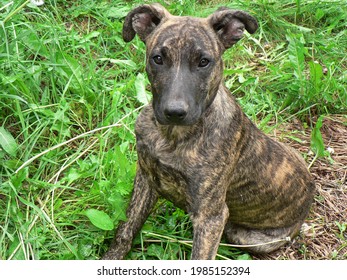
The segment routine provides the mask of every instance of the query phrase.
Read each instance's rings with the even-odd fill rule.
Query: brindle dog
[[[153,102],[143,109],[136,122],[138,164],[132,197],[127,213],[127,221],[120,224],[112,244],[104,259],[123,259],[131,248],[132,241],[146,220],[159,196],[164,197],[189,213],[194,229],[192,259],[214,259],[223,233],[229,243],[247,245],[247,250],[257,253],[266,253],[275,250],[297,234],[308,212],[313,199],[315,187],[304,161],[294,150],[266,136],[245,116],[235,99],[222,83],[223,69],[222,55],[224,51],[240,40],[245,29],[252,34],[258,29],[257,21],[245,12],[221,8],[207,18],[173,16],[159,4],[138,6],[126,16],[122,36],[127,43],[137,34],[145,42],[147,51],[147,72],[152,88]]]

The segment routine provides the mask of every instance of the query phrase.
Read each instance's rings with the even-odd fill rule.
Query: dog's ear
[[[159,4],[152,4],[150,5],[146,4],[138,7],[134,9],[126,16],[125,21],[123,27],[123,37],[124,41],[129,42],[134,38],[135,34],[138,34],[142,41],[145,41],[148,35],[153,32],[153,31],[160,23],[165,18],[169,17],[170,13],[162,6]]]
[[[245,29],[252,34],[257,30],[258,26],[256,19],[247,13],[242,11],[234,10],[225,7],[221,7],[214,13],[208,17],[210,24],[217,34],[225,49],[229,48],[242,38]]]

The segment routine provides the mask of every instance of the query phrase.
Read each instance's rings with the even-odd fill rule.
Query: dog
[[[268,253],[277,249],[296,235],[309,211],[314,195],[315,187],[304,161],[297,152],[265,135],[247,118],[234,98],[223,83],[223,67],[222,54],[242,38],[245,30],[252,35],[259,28],[256,19],[245,12],[222,7],[206,18],[200,18],[171,15],[164,7],[158,4],[145,5],[133,9],[126,17],[123,28],[123,39],[129,43],[137,33],[146,46],[146,68],[153,96],[152,103],[143,108],[137,119],[135,127],[138,154],[137,171],[131,200],[127,210],[127,220],[120,223],[110,247],[103,259],[123,259],[131,248],[132,241],[143,225],[159,197],[164,197],[189,214],[193,227],[193,243],[191,259],[214,259],[222,236],[232,244],[239,244],[252,253]]]

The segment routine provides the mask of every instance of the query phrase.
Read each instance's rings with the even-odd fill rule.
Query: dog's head
[[[206,109],[211,104],[215,97],[222,79],[223,64],[221,57],[224,51],[242,38],[245,29],[250,33],[254,33],[258,27],[257,22],[253,17],[242,11],[237,11],[222,7],[207,18],[182,17],[171,15],[165,8],[158,4],[139,6],[130,12],[126,17],[123,29],[123,37],[126,42],[132,41],[136,33],[145,42],[147,50],[147,65],[146,70],[152,87],[153,99],[153,106],[156,118],[159,123],[165,125],[192,125],[198,121]]]

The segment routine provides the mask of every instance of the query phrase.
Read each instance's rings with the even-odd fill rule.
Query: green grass
[[[78,0],[74,1],[46,0],[44,6],[36,7],[24,0],[11,2],[0,0],[0,197],[0,259],[98,259],[106,250],[117,223],[125,217],[125,210],[132,188],[136,162],[134,122],[142,105],[147,102],[148,84],[144,67],[144,44],[137,38],[130,44],[123,43],[121,33],[123,18],[131,8],[143,1],[96,1]],[[346,114],[347,94],[347,34],[346,25],[347,3],[343,1],[265,1],[199,1],[170,1],[166,6],[173,14],[206,16],[222,5],[247,10],[258,18],[261,27],[255,35],[247,36],[224,56],[226,66],[225,83],[238,98],[246,113],[266,131],[269,119],[275,119],[277,124],[296,117],[310,124],[313,117],[332,113]],[[135,243],[129,259],[189,259],[192,227],[186,214],[161,200]],[[220,258],[250,258],[247,253],[222,245],[219,251]],[[86,215],[88,209],[95,209],[94,215]]]

